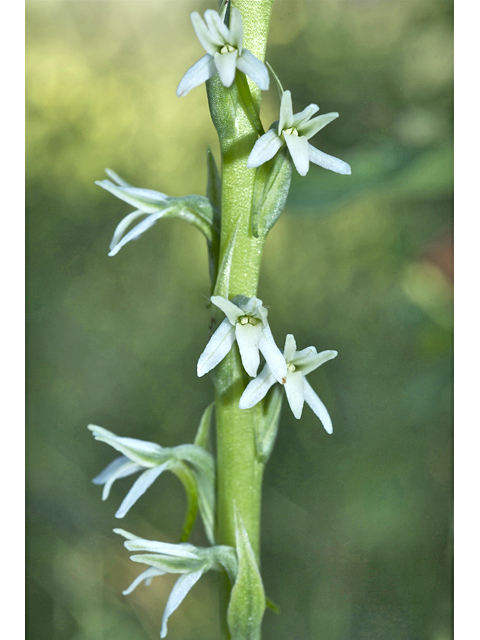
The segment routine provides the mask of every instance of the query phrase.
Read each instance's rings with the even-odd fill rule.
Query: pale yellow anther
[[[232,45],[228,44],[226,44],[220,49],[220,53],[222,54],[235,52],[233,51],[237,50]]]
[[[298,136],[299,135],[297,129],[294,127],[290,127],[289,129],[285,129],[284,132],[285,133],[290,135],[294,135]]]
[[[292,372],[294,372],[296,369],[295,365],[292,363],[291,363],[287,365],[287,371]]]
[[[239,319],[241,325],[245,325],[249,323],[249,318],[246,316],[244,316]]]

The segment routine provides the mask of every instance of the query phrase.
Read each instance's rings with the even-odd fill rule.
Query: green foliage
[[[260,628],[265,609],[265,595],[263,585],[254,552],[251,546],[248,535],[240,513],[236,510],[235,516],[236,526],[236,547],[238,563],[238,571],[235,582],[231,592],[227,615],[228,626],[232,640],[255,640],[260,637]]]

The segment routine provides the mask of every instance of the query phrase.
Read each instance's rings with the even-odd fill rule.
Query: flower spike
[[[233,7],[230,13],[230,29],[226,26],[218,12],[211,10],[207,10],[204,15],[205,22],[198,12],[193,12],[190,17],[197,37],[207,53],[186,72],[179,84],[177,90],[177,97],[185,96],[190,90],[206,81],[218,72],[222,84],[226,87],[230,87],[234,82],[237,69],[252,79],[262,91],[266,91],[269,86],[269,78],[268,71],[264,63],[257,58],[248,50],[243,47],[243,31],[242,18],[239,10]]]
[[[337,351],[328,350],[318,353],[313,345],[297,352],[295,340],[293,334],[288,334],[285,342],[284,355],[287,371],[285,386],[286,395],[292,412],[297,419],[301,418],[304,402],[308,404],[322,423],[327,433],[331,434],[333,430],[331,419],[326,408],[306,379],[307,375],[329,360],[333,359],[338,355]],[[276,381],[275,377],[270,371],[267,363],[259,375],[248,384],[240,400],[239,407],[243,409],[251,408],[264,398]]]
[[[315,104],[310,105],[297,114],[293,114],[291,92],[284,91],[281,98],[280,115],[277,128],[273,124],[268,132],[261,136],[254,145],[247,162],[247,167],[252,168],[258,167],[273,158],[280,149],[286,145],[299,175],[305,176],[309,169],[310,162],[340,174],[351,175],[351,169],[348,164],[313,147],[308,141],[312,137],[333,120],[337,118],[339,114],[334,112],[312,117],[319,111],[319,107]]]

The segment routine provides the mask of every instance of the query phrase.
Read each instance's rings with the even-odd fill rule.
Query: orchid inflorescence
[[[225,315],[211,337],[197,362],[197,376],[212,372],[217,386],[222,364],[232,350],[245,373],[240,374],[243,386],[234,407],[242,413],[259,405],[261,418],[253,422],[257,460],[262,464],[268,460],[276,438],[284,390],[294,417],[300,419],[305,402],[309,405],[328,433],[332,434],[332,421],[326,408],[307,380],[307,375],[338,354],[333,350],[317,351],[313,345],[298,351],[294,336],[288,333],[282,353],[275,342],[268,320],[268,310],[257,296],[237,295],[230,298],[228,286],[238,226],[231,235],[225,252],[219,249],[222,230],[221,180],[212,155],[209,150],[207,196],[192,195],[172,198],[161,192],[132,186],[112,170],[107,169],[108,179],[97,182],[102,188],[136,208],[117,225],[111,242],[109,256],[115,256],[129,241],[137,239],[160,219],[178,218],[190,223],[203,233],[208,245],[213,294],[209,301]],[[173,572],[180,575],[167,602],[160,637],[165,637],[169,617],[204,573],[209,570],[225,571],[232,586],[227,617],[228,627],[233,640],[257,639],[266,601],[257,561],[240,511],[234,502],[234,546],[218,544],[216,532],[216,463],[208,445],[213,403],[203,413],[194,443],[167,448],[152,442],[119,436],[97,425],[88,425],[95,438],[109,445],[120,453],[92,482],[103,486],[103,500],[107,498],[115,480],[140,473],[115,514],[121,519],[164,471],[173,472],[183,484],[187,497],[187,512],[180,543],[174,544],[145,540],[120,529],[114,530],[125,538],[127,550],[144,552],[130,559],[148,566],[124,593],[128,594],[144,581],[148,586],[154,577]],[[351,170],[348,164],[313,147],[308,140],[339,116],[336,112],[318,115],[319,107],[313,103],[300,112],[293,114],[291,91],[284,91],[276,75],[270,67],[281,96],[279,118],[265,134],[254,106],[246,76],[263,92],[269,88],[269,73],[266,65],[243,46],[243,25],[240,11],[224,2],[222,12],[207,10],[203,20],[198,12],[192,12],[191,19],[196,35],[207,53],[187,71],[178,86],[177,96],[185,96],[191,89],[217,76],[224,90],[231,93],[230,104],[237,101],[244,108],[258,137],[242,160],[244,167],[255,174],[249,230],[253,239],[264,240],[285,206],[293,165],[302,177],[308,172],[310,162],[340,174],[349,175]],[[210,547],[197,547],[187,543],[197,515],[199,511]],[[260,356],[266,361],[259,374]]]

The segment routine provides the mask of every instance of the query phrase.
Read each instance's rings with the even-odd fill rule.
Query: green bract
[[[232,590],[227,615],[228,625],[232,640],[257,640],[260,636],[260,628],[265,609],[265,595],[263,585],[253,549],[240,514],[235,507],[235,519],[236,527],[235,531],[238,568],[236,580]]]

